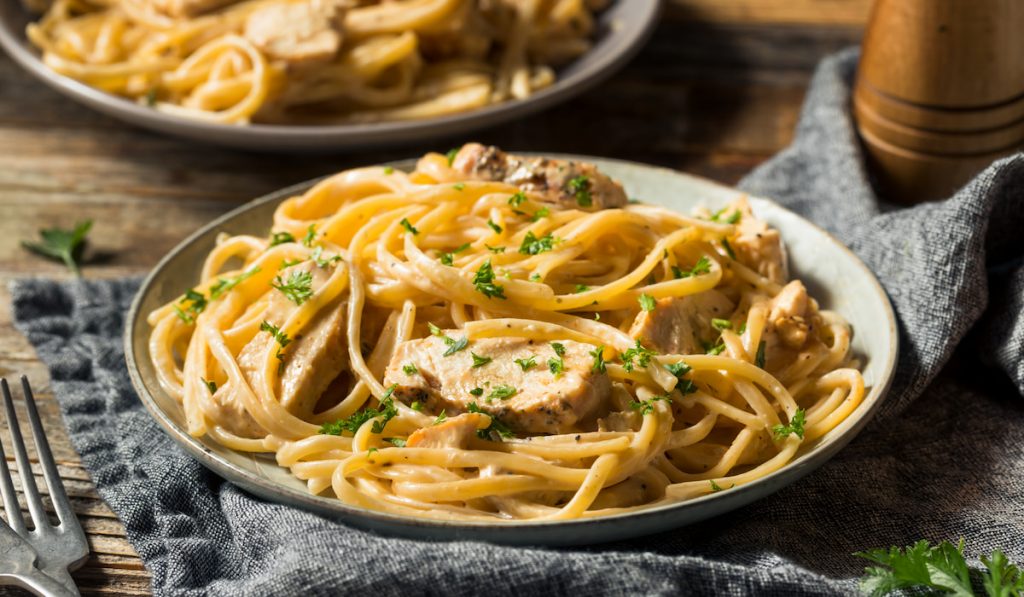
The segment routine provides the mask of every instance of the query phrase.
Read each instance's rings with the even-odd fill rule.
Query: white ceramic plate
[[[656,24],[659,11],[659,0],[618,0],[599,15],[598,33],[592,50],[558,72],[557,83],[523,100],[510,101],[461,114],[423,120],[344,125],[310,125],[296,126],[259,124],[240,126],[212,123],[166,114],[123,98],[106,93],[56,73],[42,63],[39,53],[27,40],[24,30],[31,18],[17,0],[1,0],[0,5],[0,44],[19,65],[51,88],[94,109],[129,123],[171,135],[250,150],[273,151],[320,151],[413,143],[463,135],[468,132],[523,117],[566,100],[596,84],[625,64],[640,48]]]
[[[599,543],[657,532],[709,518],[740,507],[775,492],[821,466],[853,438],[875,413],[890,383],[897,354],[897,334],[894,314],[883,289],[865,265],[838,241],[813,224],[767,200],[751,198],[754,212],[779,230],[788,247],[793,275],[802,279],[823,307],[840,312],[854,327],[853,350],[865,360],[864,377],[870,389],[862,405],[841,424],[812,445],[806,446],[792,463],[772,474],[746,485],[683,502],[657,506],[629,514],[561,522],[460,523],[418,519],[365,510],[328,498],[310,495],[303,483],[269,459],[240,453],[186,434],[182,410],[177,402],[161,390],[150,360],[147,343],[150,330],[145,318],[151,310],[173,299],[197,281],[203,260],[220,233],[267,235],[275,208],[282,201],[311,187],[312,181],[267,195],[218,218],[191,236],[165,257],[145,280],[129,312],[125,332],[126,357],[131,378],[145,406],[164,430],[203,464],[233,482],[266,499],[289,504],[343,520],[349,524],[388,533],[427,539],[480,539],[499,543],[557,545]],[[739,196],[740,192],[699,178],[652,166],[580,156],[559,156],[594,162],[605,172],[623,183],[629,195],[685,213],[699,204],[715,210]],[[410,169],[413,161],[393,163],[397,169]]]

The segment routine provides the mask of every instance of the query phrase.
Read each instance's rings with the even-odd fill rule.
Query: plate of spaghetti
[[[161,132],[250,149],[279,150],[318,150],[409,142],[454,135],[515,118],[562,101],[594,84],[626,62],[639,48],[657,22],[658,0],[242,0],[22,0],[31,10],[9,1],[0,5],[0,43],[16,62],[56,90],[109,115]]]
[[[865,266],[829,234],[771,202],[677,172],[625,162],[572,156],[518,155],[472,143],[446,155],[430,153],[415,161],[352,169],[264,197],[211,222],[168,255],[143,283],[128,318],[125,338],[129,372],[144,403],[163,428],[206,466],[259,495],[386,532],[433,538],[475,538],[508,543],[558,544],[606,541],[667,529],[728,511],[770,494],[822,464],[853,438],[881,403],[898,353],[895,319],[885,293]]]

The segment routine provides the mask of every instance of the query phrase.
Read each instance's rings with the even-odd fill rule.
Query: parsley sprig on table
[[[861,590],[873,597],[878,597],[902,590],[917,591],[965,597],[984,595],[991,597],[1019,597],[1024,594],[1024,573],[1018,566],[1011,563],[1002,551],[996,549],[987,557],[981,556],[984,571],[970,569],[963,555],[964,541],[960,541],[957,546],[945,540],[934,546],[924,539],[910,546],[871,549],[853,554],[878,565],[865,568],[865,575],[860,582]],[[983,592],[975,593],[972,577],[980,579]]]
[[[79,265],[86,243],[86,238],[93,224],[92,220],[86,220],[76,224],[72,230],[57,228],[44,229],[39,231],[41,242],[22,241],[22,246],[26,249],[43,257],[63,262],[75,276],[81,276]]]

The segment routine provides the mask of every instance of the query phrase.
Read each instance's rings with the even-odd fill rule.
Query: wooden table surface
[[[370,152],[311,156],[257,154],[198,145],[136,129],[72,103],[29,77],[0,52],[0,377],[30,376],[66,487],[91,543],[92,557],[74,576],[83,594],[149,594],[149,574],[127,540],[121,523],[100,498],[70,444],[44,367],[27,341],[12,326],[7,282],[22,276],[68,277],[63,266],[28,255],[19,245],[45,226],[71,227],[76,220],[91,218],[94,222],[84,274],[92,279],[145,273],[167,251],[202,224],[238,204],[281,187],[345,168],[391,158],[416,156],[428,149],[445,149],[467,139],[440,139],[431,147],[409,147]],[[618,75],[581,97],[545,113],[475,135],[476,139],[510,148],[591,154],[657,164],[731,183],[788,144],[811,73],[820,57],[858,42],[871,0],[672,0],[648,47]],[[15,467],[6,433],[2,435],[9,466]]]

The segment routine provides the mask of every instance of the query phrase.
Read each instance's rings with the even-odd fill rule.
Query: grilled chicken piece
[[[176,18],[192,18],[228,5],[238,2],[240,0],[150,0],[150,4],[156,11],[168,16]]]
[[[538,157],[524,157],[505,153],[497,147],[471,143],[463,146],[452,161],[453,168],[472,179],[498,181],[516,186],[539,197],[542,201],[567,207],[594,210],[623,207],[627,202],[626,193],[620,184],[597,170],[596,166],[590,163]]]
[[[385,386],[397,385],[393,395],[404,402],[420,401],[429,412],[463,413],[473,403],[515,430],[530,433],[563,433],[576,431],[580,422],[590,418],[603,408],[610,393],[610,383],[606,374],[592,372],[593,359],[589,345],[572,341],[562,341],[564,370],[557,376],[550,371],[548,360],[558,358],[551,344],[520,338],[487,338],[472,342],[463,350],[444,356],[449,347],[442,337],[432,337],[408,341],[400,344],[385,373]],[[525,371],[514,360],[532,358],[536,364]],[[475,368],[472,354],[493,359],[486,364]],[[465,335],[460,329],[444,332],[449,337],[457,340]],[[410,374],[402,369],[413,364],[418,371]]]
[[[308,416],[313,412],[318,400],[335,378],[348,367],[346,336],[346,303],[341,300],[323,308],[291,341],[283,351],[284,365],[276,390],[279,401],[288,411],[300,416]],[[278,361],[274,358],[279,348],[277,341],[268,332],[260,332],[240,350],[238,360],[241,370],[251,385],[255,386],[263,382],[263,367],[268,354],[275,365]],[[269,300],[261,319],[280,327],[297,306],[282,293],[275,290],[268,294]],[[319,288],[331,274],[331,269],[317,267],[313,262],[307,261],[283,270],[282,277],[289,277],[293,271],[309,272],[313,278],[313,288]],[[229,382],[217,390],[214,398],[226,407],[230,405],[234,411],[241,411],[241,400]]]
[[[805,287],[799,280],[794,280],[785,286],[779,294],[768,302],[769,311],[764,332],[766,365],[769,370],[777,370],[796,359],[799,353],[821,342],[816,332],[823,325],[816,301],[809,297]]]
[[[683,297],[671,297],[659,299],[652,311],[640,311],[630,329],[630,335],[635,339],[640,340],[643,345],[664,354],[701,354],[705,352],[704,344],[712,341],[719,335],[710,322],[712,318],[728,318],[735,308],[731,300],[723,294],[714,289]]]
[[[337,55],[342,42],[341,33],[344,11],[337,3],[329,0],[309,0],[301,2],[285,1],[275,2],[259,7],[248,16],[243,35],[273,60],[280,60],[292,65],[329,61]]]
[[[406,443],[406,447],[435,448],[465,448],[478,429],[486,429],[491,423],[491,417],[478,413],[465,413],[446,420],[433,426],[419,429],[410,435]]]
[[[737,235],[730,242],[738,261],[778,284],[784,284],[789,277],[786,251],[779,232],[768,227],[766,223],[755,218],[745,197],[733,205],[741,214],[737,227]]]

